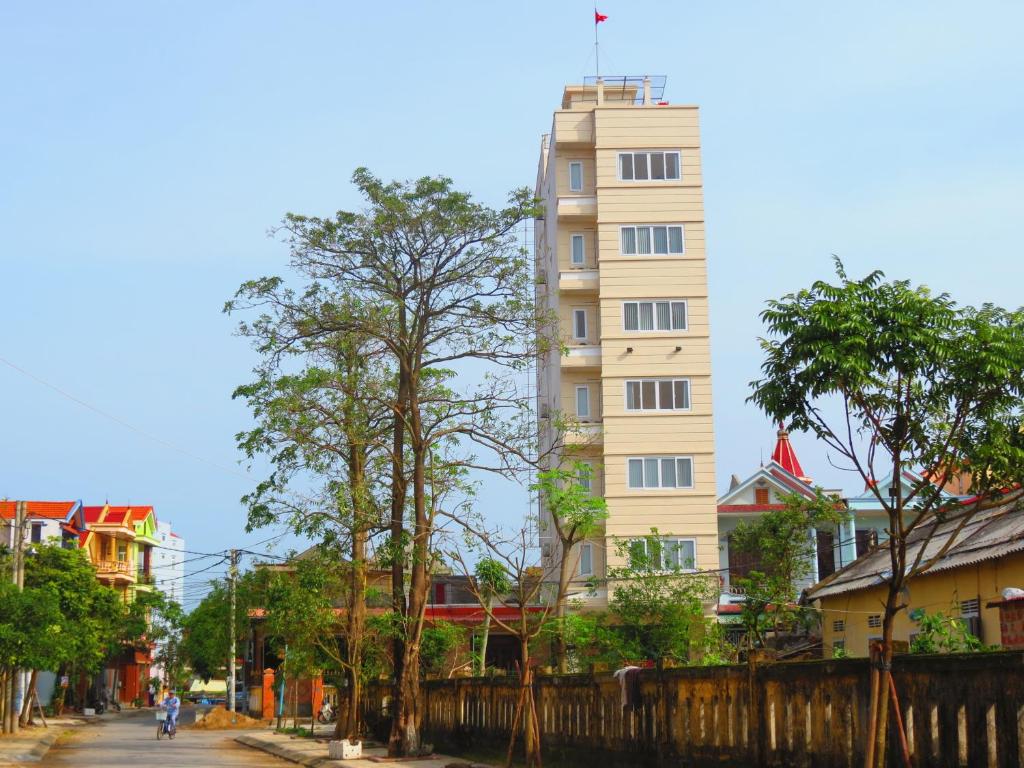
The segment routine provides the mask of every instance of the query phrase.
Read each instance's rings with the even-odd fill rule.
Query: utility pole
[[[12,580],[20,592],[23,588],[24,580],[24,558],[23,545],[26,511],[26,505],[24,501],[17,501],[15,507],[15,516],[12,545],[13,555],[13,567]],[[11,669],[8,681],[9,691],[6,703],[6,732],[13,735],[19,731],[20,709],[17,705],[18,695],[21,684],[21,669]]]
[[[230,665],[228,702],[229,710],[232,714],[232,723],[236,723],[236,595],[238,549],[230,549],[230,558],[229,574],[230,582]]]

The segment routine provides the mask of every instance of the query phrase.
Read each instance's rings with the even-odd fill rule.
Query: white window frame
[[[624,411],[628,413],[652,413],[677,412],[686,412],[692,410],[692,386],[690,378],[686,377],[630,379],[625,380],[623,394]],[[672,408],[661,408],[661,389],[659,383],[671,382],[673,391],[673,401],[675,400],[675,382],[685,382],[687,405],[684,407],[675,407],[674,401]],[[644,382],[653,382],[655,386],[655,408],[642,408],[643,394],[642,390]],[[629,387],[631,383],[641,385],[640,398],[641,407],[635,408],[629,408]]]
[[[589,325],[588,310],[585,308],[572,308],[572,332],[574,340],[585,342],[589,340]],[[578,335],[577,330],[577,313],[582,314],[583,320],[583,330],[584,332],[582,336]]]
[[[662,560],[658,568],[652,568],[652,572],[668,572],[674,569],[665,567],[664,554],[667,546],[674,545],[678,547],[679,544],[686,542],[691,545],[693,554],[692,563],[686,567],[679,566],[679,572],[695,572],[698,570],[697,565],[697,543],[696,539],[692,537],[672,536],[657,537],[661,546]],[[631,546],[639,543],[643,544],[645,557],[651,558],[650,552],[648,552],[648,546],[650,542],[650,537],[634,538],[630,543]]]
[[[577,478],[577,483],[589,493],[593,493],[593,486],[596,475],[595,465],[593,461],[583,460],[579,462],[585,465],[590,469],[589,477],[585,478]]]
[[[681,223],[654,223],[650,224],[642,224],[620,225],[619,230],[619,255],[643,258],[659,258],[678,257],[686,254],[686,238],[685,225]],[[623,248],[623,231],[628,230],[634,230],[634,247],[638,241],[637,230],[644,229],[649,230],[649,241],[651,249],[650,253],[626,252]],[[657,253],[654,249],[654,229],[659,227],[666,227],[666,253]],[[677,227],[680,231],[681,250],[675,251],[670,250],[671,240],[668,229]]]
[[[577,575],[583,577],[594,576],[593,548],[593,544],[589,542],[585,542],[580,545],[579,561],[577,569]],[[584,551],[588,552],[589,564],[589,569],[584,570]]]
[[[688,309],[688,300],[684,299],[632,299],[623,301],[621,310],[622,322],[622,329],[624,333],[676,333],[688,331],[689,314]],[[648,329],[630,329],[626,327],[626,306],[630,304],[637,304],[638,326],[639,324],[640,304],[652,304],[652,317],[654,328]],[[684,325],[680,328],[657,329],[657,317],[656,304],[666,301],[669,305],[669,318],[671,327],[673,317],[672,304],[682,304]]]
[[[627,489],[633,491],[641,491],[690,490],[694,489],[695,471],[693,457],[688,455],[645,455],[641,456],[631,456],[626,458],[626,481]],[[677,478],[676,485],[670,486],[661,485],[661,467],[664,460],[674,460]],[[678,485],[678,473],[677,469],[679,461],[689,461],[691,485]],[[630,465],[631,461],[641,461],[641,486],[630,485]],[[658,485],[647,486],[647,471],[648,461],[657,461],[658,475]]]
[[[656,149],[650,150],[632,150],[617,153],[616,164],[617,180],[632,183],[652,183],[656,184],[678,182],[682,181],[683,177],[682,170],[682,150]],[[676,155],[677,162],[678,177],[659,179],[651,179],[651,165],[650,158],[651,154]],[[624,178],[622,172],[622,157],[626,155],[631,156],[631,168],[635,168],[635,155],[647,155],[647,179]],[[635,171],[631,175],[635,176]]]
[[[572,233],[570,236],[570,265],[580,267],[585,266],[586,262],[586,239],[584,233]],[[581,243],[580,252],[580,260],[576,262],[575,257],[576,253],[574,245],[577,240]]]
[[[590,394],[590,385],[575,385],[575,408],[577,418],[581,420],[591,420],[593,411]],[[580,395],[581,391],[586,393],[586,413],[580,413]]]
[[[570,192],[583,192],[584,186],[584,175],[583,162],[579,160],[574,161],[570,161],[568,165],[568,183]],[[579,168],[579,183],[578,187],[573,187],[573,170],[574,166]]]

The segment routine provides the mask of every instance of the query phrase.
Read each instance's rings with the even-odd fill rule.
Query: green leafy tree
[[[394,378],[381,393],[392,421],[388,444],[391,548],[404,556],[391,558],[393,612],[404,619],[392,653],[396,676],[396,712],[388,749],[392,755],[416,755],[420,750],[419,728],[423,713],[419,689],[421,642],[430,581],[439,483],[446,489],[469,467],[510,473],[518,468],[534,436],[529,401],[516,376],[535,355],[529,347],[538,337],[530,263],[517,238],[517,226],[536,212],[533,199],[525,189],[514,192],[504,208],[497,210],[479,204],[445,177],[386,183],[361,168],[352,177],[366,204],[363,211],[341,211],[328,219],[289,214],[282,227],[291,246],[292,266],[305,285],[294,293],[277,277],[245,283],[228,307],[272,306],[297,319],[296,334],[287,337],[299,345],[313,339],[360,338],[381,351],[383,362]],[[486,367],[486,374],[476,387],[459,386],[455,368]]]
[[[608,613],[615,631],[606,636],[614,642],[612,652],[620,662],[653,661],[660,671],[667,661],[685,664],[697,659],[705,636],[704,604],[715,597],[714,585],[704,574],[686,572],[693,565],[680,562],[667,551],[669,545],[656,529],[652,528],[649,536],[616,542],[617,556],[627,564],[607,569],[612,589]]]
[[[205,681],[225,676],[227,664],[230,658],[231,636],[231,613],[230,592],[228,586],[223,580],[210,581],[210,591],[188,615],[184,617],[179,651],[182,660],[196,676]],[[265,601],[266,575],[258,570],[241,573],[236,585],[236,611],[235,615],[236,643],[244,641],[249,630],[250,614],[251,609],[262,608]]]
[[[52,656],[32,670],[47,669],[55,670],[59,677],[67,675],[72,679],[99,671],[110,654],[117,651],[124,633],[127,611],[117,592],[99,583],[85,551],[77,548],[66,549],[54,541],[33,545],[32,554],[26,558],[25,575],[25,590],[47,590],[57,601],[59,619],[49,636],[60,639],[52,648]],[[53,705],[58,712],[63,708],[66,689],[58,688]]]
[[[60,645],[62,624],[58,597],[55,589],[49,586],[19,589],[12,582],[0,582],[0,672],[0,680],[5,685],[0,690],[10,691],[13,678],[20,669],[33,669],[30,685],[34,685],[36,670],[50,668],[61,655]],[[28,708],[26,704],[21,713],[9,710],[4,722],[5,726],[21,718],[23,722]],[[13,707],[13,699],[5,695],[4,707]]]
[[[596,533],[607,516],[607,502],[591,492],[592,471],[589,465],[576,461],[570,467],[547,470],[538,473],[538,480],[530,489],[537,493],[546,514],[541,519],[549,523],[557,539],[558,567],[555,615],[556,623],[555,645],[558,668],[561,673],[568,672],[568,656],[563,627],[567,610],[567,597],[574,574],[578,571],[578,550],[573,549],[588,537]]]
[[[486,602],[488,609],[493,609],[495,598],[510,591],[512,586],[507,574],[501,563],[493,558],[483,557],[476,564],[474,568],[474,577],[479,588],[481,596]],[[478,674],[484,674],[486,670],[486,662],[491,622],[491,610],[486,610],[479,637],[480,641],[477,652],[478,658]]]
[[[797,493],[782,495],[783,509],[768,511],[752,521],[741,522],[730,535],[730,548],[754,557],[759,566],[735,581],[746,593],[742,616],[750,646],[765,647],[768,632],[778,639],[780,627],[792,625],[803,612],[797,606],[800,584],[813,574],[816,554],[816,543],[811,534],[818,528],[834,526],[848,519],[839,500],[826,496],[820,488],[816,488],[814,500]]]
[[[884,574],[886,593],[882,631],[882,663],[887,670],[891,661],[893,620],[906,607],[900,596],[908,580],[928,571],[958,541],[961,530],[978,511],[1020,497],[1024,472],[1024,436],[1021,406],[1024,395],[1024,314],[992,306],[960,307],[949,297],[903,281],[886,282],[878,270],[859,280],[849,278],[837,259],[837,282],[817,281],[810,287],[771,301],[761,315],[769,334],[763,341],[762,378],[753,382],[751,400],[773,419],[813,433],[871,489],[888,519],[890,569]],[[874,735],[867,754],[878,765],[884,765],[889,715],[889,696],[877,696],[872,717]],[[970,475],[974,498],[966,503],[944,499],[940,488],[960,473]],[[940,547],[920,546],[913,558],[907,558],[907,538],[927,541],[946,520],[957,520],[952,533]],[[909,468],[923,478],[908,488],[899,480]],[[888,475],[895,479],[891,488],[878,487],[877,479]]]
[[[911,618],[918,623],[918,631],[910,645],[910,652],[918,654],[957,653],[980,651],[985,649],[980,639],[968,631],[967,625],[962,619],[947,616],[941,612],[929,613],[920,610],[911,612]]]
[[[464,666],[458,656],[458,652],[466,640],[466,629],[446,620],[433,620],[424,628],[422,636],[422,667],[424,676],[449,677],[459,666]]]

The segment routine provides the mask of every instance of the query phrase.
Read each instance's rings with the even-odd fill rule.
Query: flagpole
[[[598,31],[598,12],[595,4],[594,11],[594,21],[595,43],[595,64],[596,76],[600,78],[599,54]]]

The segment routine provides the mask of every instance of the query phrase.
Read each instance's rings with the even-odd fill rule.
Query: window
[[[845,631],[845,620],[833,620],[833,632],[841,632]]]
[[[434,596],[434,603],[436,604],[443,605],[447,603],[447,584],[443,583],[436,583],[434,586],[435,595]]]
[[[685,410],[690,409],[690,383],[688,379],[647,379],[645,380],[627,380],[625,384],[625,410],[630,411]]]
[[[41,543],[42,537],[42,533],[43,523],[32,523],[31,528],[31,543]]]
[[[583,164],[579,161],[574,161],[569,163],[569,183],[570,191],[575,192],[583,192]]]
[[[588,337],[587,316],[587,311],[584,309],[573,309],[573,338],[578,341],[586,341]]]
[[[627,465],[628,487],[634,489],[667,488],[693,488],[693,482],[692,457],[662,457],[637,457],[627,459]]]
[[[687,303],[682,300],[665,300],[663,301],[631,301],[623,303],[623,311],[624,331],[654,331],[687,330]]]
[[[845,650],[845,640],[834,640],[832,646],[834,651],[838,650],[841,651]]]
[[[667,180],[680,180],[680,151],[646,151],[644,152],[633,152],[619,153],[619,179],[628,181]]]
[[[572,234],[570,238],[571,244],[571,264],[575,266],[582,266],[585,262],[585,240],[583,234]]]
[[[652,226],[624,226],[620,228],[620,252],[624,255],[645,255],[652,254],[659,255],[684,254],[684,231],[682,225],[654,225]]]
[[[980,615],[980,601],[977,597],[969,600],[961,601],[961,617],[966,618]]]
[[[123,542],[117,542],[117,558],[118,562],[127,562],[127,544]]]
[[[695,540],[691,539],[665,538],[657,539],[648,537],[631,541],[629,548],[631,564],[635,568],[645,568],[651,570],[692,570],[696,569],[696,555]]]
[[[870,615],[868,618],[868,628],[879,628],[882,626],[881,615]]]
[[[593,463],[588,461],[579,462],[587,468],[587,471],[582,471],[577,477],[577,484],[589,493],[592,491],[592,486],[594,475],[594,470]]]
[[[770,504],[770,492],[768,488],[755,488],[755,504],[762,505]]]
[[[583,543],[580,547],[579,565],[578,570],[578,575],[583,576],[588,576],[593,575],[593,545],[590,543]]]
[[[584,385],[575,387],[576,397],[576,414],[578,418],[585,419],[591,416],[589,395],[590,391],[589,386]]]

